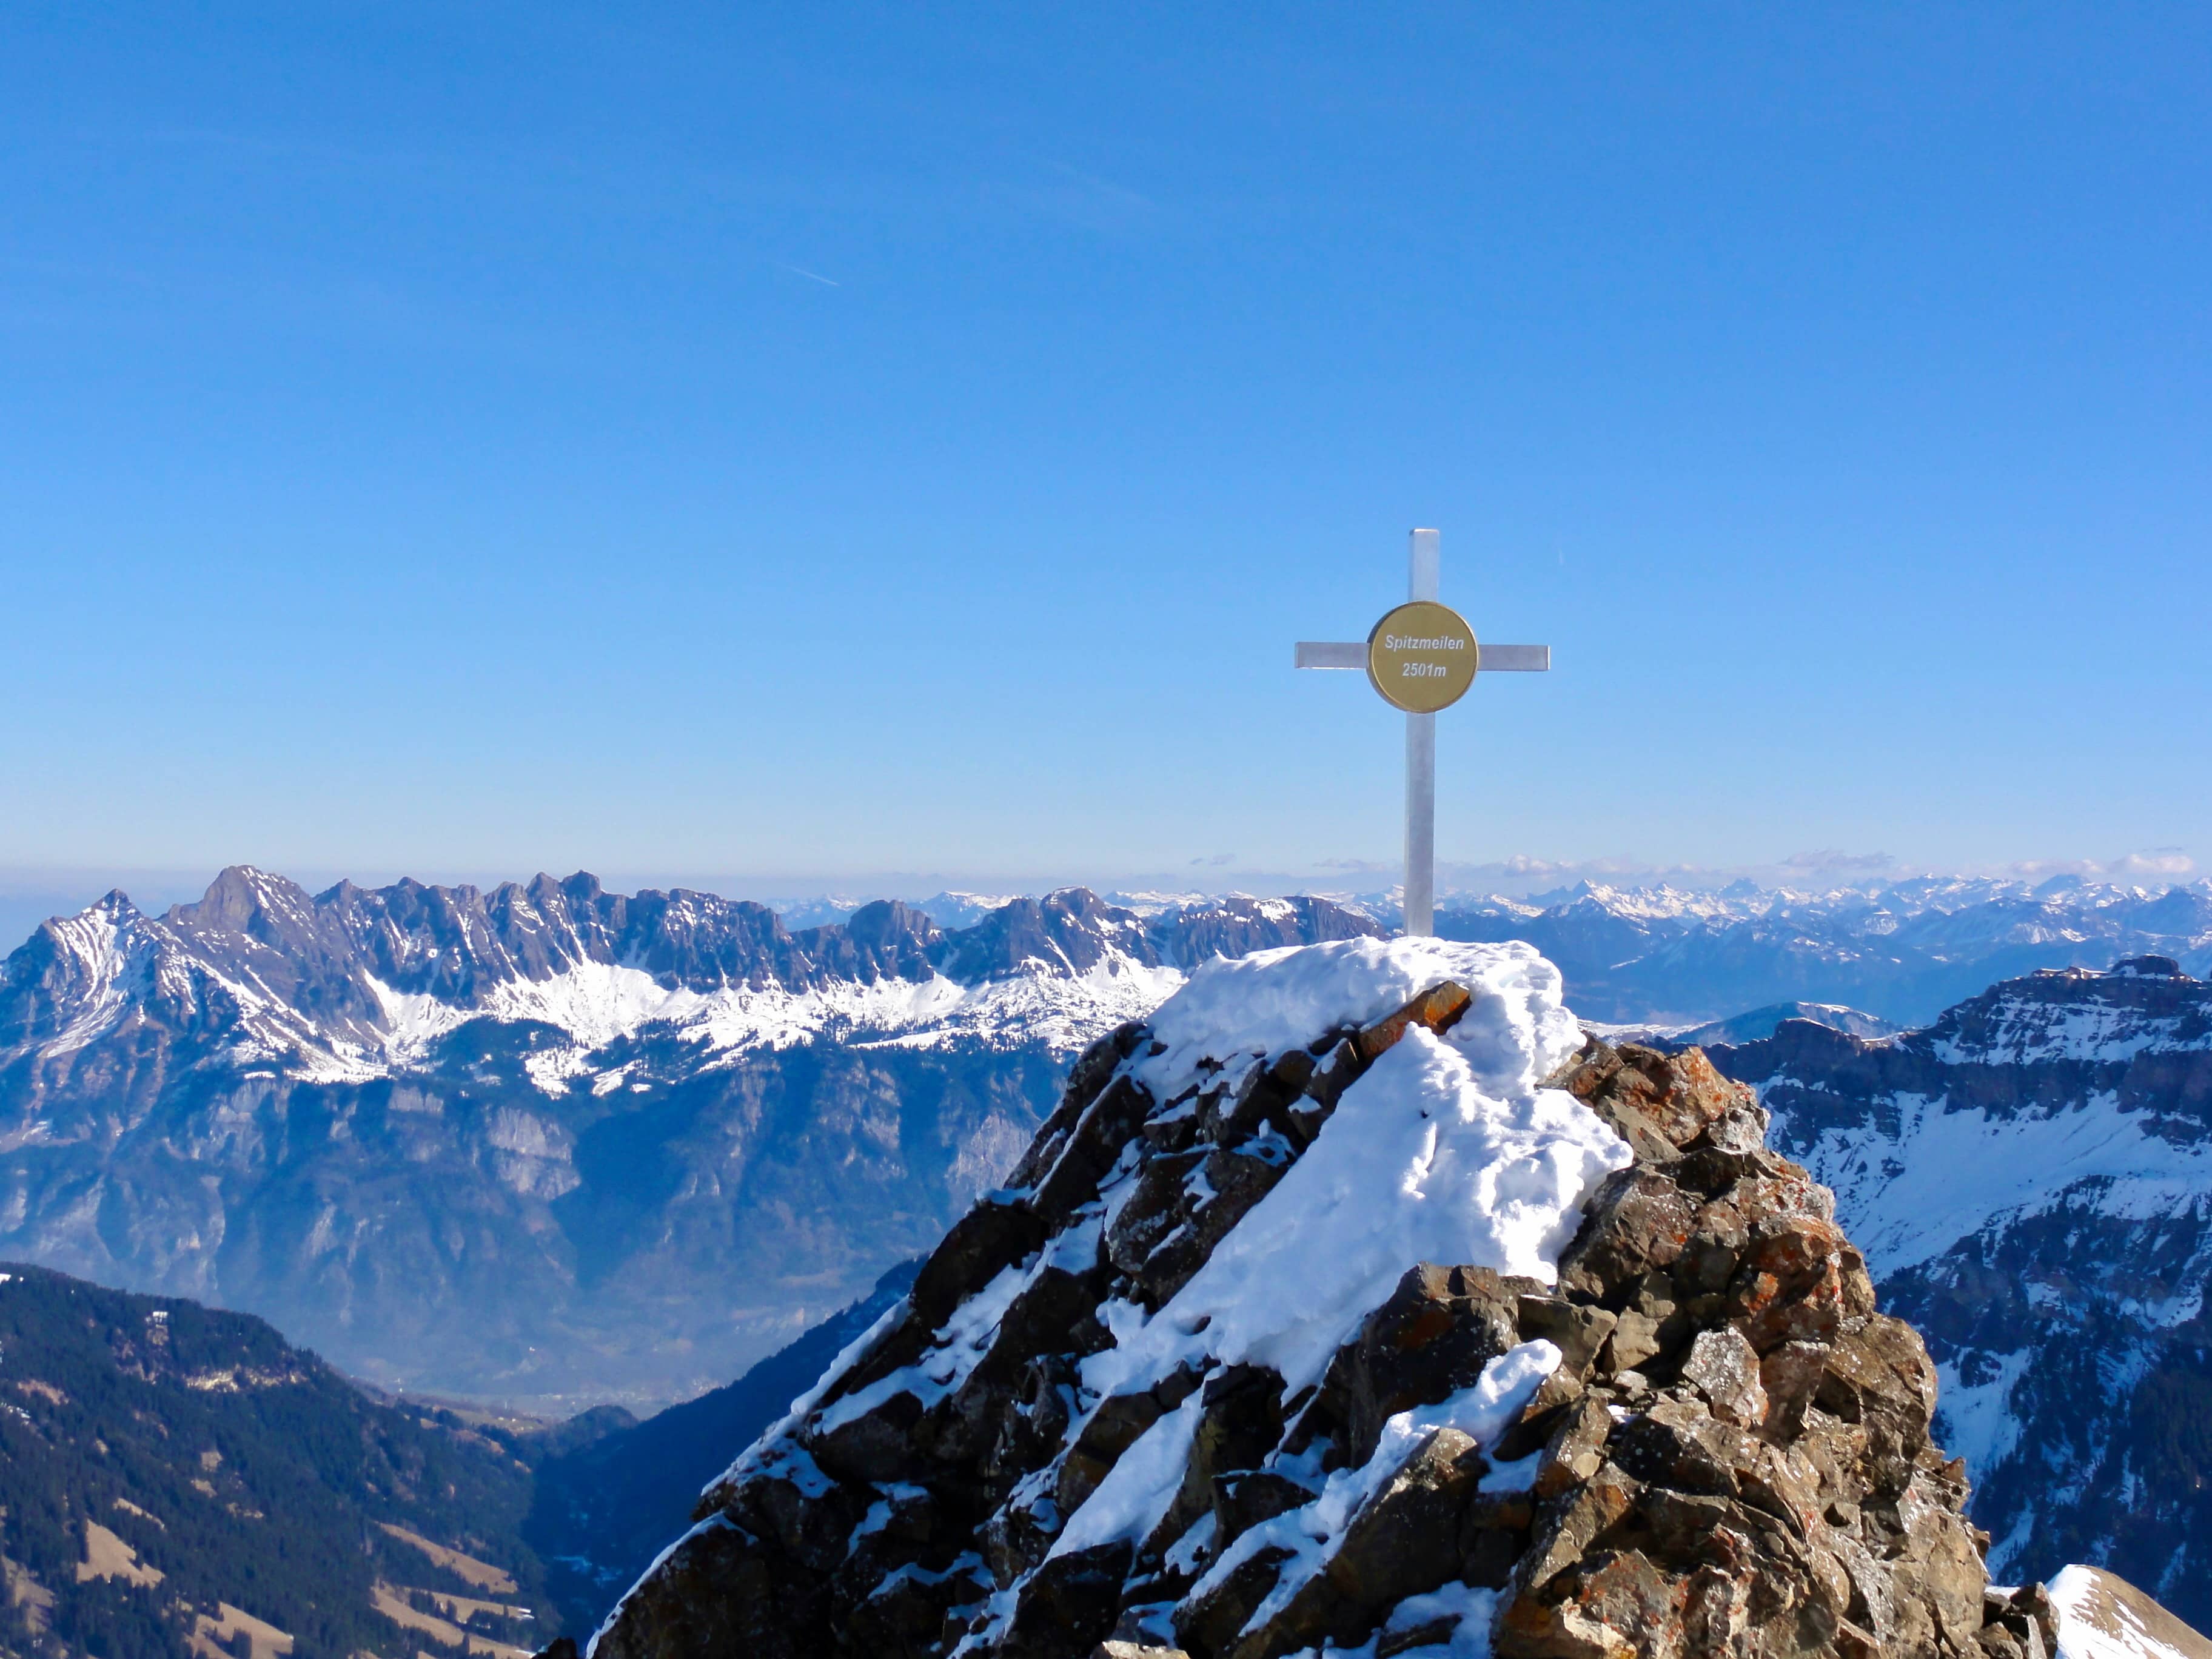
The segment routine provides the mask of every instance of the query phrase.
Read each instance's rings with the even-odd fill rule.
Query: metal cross
[[[1439,600],[1439,532],[1417,528],[1411,532],[1408,603],[1386,614],[1364,641],[1297,641],[1294,651],[1297,669],[1367,670],[1371,683],[1386,701],[1407,712],[1407,771],[1403,932],[1409,936],[1431,936],[1434,925],[1435,714],[1462,696],[1480,672],[1545,672],[1550,668],[1549,646],[1479,644],[1464,620]]]

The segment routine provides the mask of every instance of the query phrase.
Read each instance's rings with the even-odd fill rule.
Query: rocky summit
[[[597,1659],[681,1659],[709,1654],[1250,1659],[1321,1652],[1580,1659],[1680,1655],[2049,1655],[2058,1632],[2045,1594],[1990,1589],[1962,1468],[1930,1439],[1938,1376],[1914,1329],[1879,1310],[1863,1257],[1836,1224],[1831,1194],[1766,1145],[1764,1110],[1702,1057],[1589,1041],[1560,1006],[1559,974],[1528,945],[1356,940],[1213,963],[1153,1014],[1094,1042],[1005,1188],[988,1193],[944,1237],[911,1289],[705,1492],[691,1526],[617,1607],[593,1643]]]

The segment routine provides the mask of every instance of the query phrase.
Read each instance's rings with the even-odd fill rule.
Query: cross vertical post
[[[1410,937],[1433,936],[1435,896],[1435,715],[1470,690],[1478,672],[1547,672],[1550,666],[1550,647],[1538,645],[1479,645],[1464,618],[1440,601],[1439,532],[1416,528],[1410,536],[1408,599],[1380,619],[1364,641],[1297,641],[1293,665],[1299,669],[1365,670],[1375,690],[1407,717],[1403,932]]]
[[[1407,715],[1406,823],[1404,845],[1403,932],[1409,937],[1433,936],[1436,757],[1436,714],[1409,712]],[[1413,529],[1410,537],[1408,600],[1437,602],[1440,592],[1439,532],[1434,529]]]

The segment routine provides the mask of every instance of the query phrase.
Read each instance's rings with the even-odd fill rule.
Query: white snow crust
[[[1157,1420],[1120,1458],[1094,1492],[1073,1515],[1048,1553],[1051,1557],[1124,1539],[1139,1542],[1158,1523],[1180,1486],[1203,1410],[1203,1389],[1194,1389],[1178,1409]]]
[[[1344,1649],[1331,1644],[1321,1649],[1303,1649],[1286,1659],[1375,1659],[1385,1638],[1413,1631],[1447,1616],[1460,1620],[1448,1642],[1395,1649],[1396,1659],[1492,1659],[1491,1632],[1498,1593],[1454,1583],[1401,1602],[1380,1631],[1364,1644]]]
[[[1401,1007],[1415,994],[1449,978],[1477,993],[1477,1002],[1451,1033],[1451,1040],[1494,1091],[1525,1090],[1581,1045],[1579,1026],[1561,1005],[1561,978],[1557,969],[1527,944],[1470,945],[1430,939],[1356,939],[1259,951],[1235,960],[1218,958],[1202,966],[1152,1018],[1153,1034],[1168,1051],[1143,1063],[1139,1075],[1158,1092],[1191,1077],[1200,1057],[1279,1053],[1307,1042],[1333,1026],[1367,1024]]]
[[[1340,1024],[1370,1022],[1448,977],[1475,993],[1474,1005],[1442,1038],[1416,1025],[1345,1093],[1316,1141],[1268,1195],[1226,1236],[1191,1281],[1148,1322],[1136,1308],[1111,1308],[1119,1346],[1086,1361],[1085,1384],[1103,1395],[1152,1382],[1198,1358],[1273,1365],[1292,1390],[1317,1381],[1328,1359],[1413,1264],[1425,1261],[1484,1266],[1550,1282],[1590,1188],[1632,1158],[1625,1142],[1571,1095],[1535,1085],[1581,1046],[1581,1031],[1560,1004],[1559,971],[1528,945],[1359,939],[1272,951],[1208,964],[1153,1018],[1153,1032],[1169,1048],[1138,1067],[1157,1097],[1168,1100],[1203,1058],[1283,1052]]]

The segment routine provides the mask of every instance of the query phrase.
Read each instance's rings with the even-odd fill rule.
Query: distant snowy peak
[[[2103,1091],[2124,1109],[2166,1096],[2173,1071],[2160,1057],[2207,1055],[2212,1049],[2212,983],[2182,974],[2171,957],[2147,957],[2124,960],[2107,970],[2047,969],[2001,982],[1949,1009],[1928,1027],[1875,1042],[1832,1017],[1774,1026],[1766,1036],[1736,1046],[1729,1062],[1741,1073],[1758,1072],[1758,1081],[1791,1079],[1856,1096],[1917,1091],[1937,1098],[1965,1069],[1978,1077],[1973,1097],[1981,1104],[2045,1099],[2046,1068],[2057,1067],[2074,1094]],[[1719,1028],[1712,1035],[1685,1036],[1713,1042]]]
[[[2160,889],[2074,881],[2037,885],[1998,878],[1926,878],[1832,888],[1761,887],[1742,881],[1717,890],[1669,886],[1621,887],[1588,881],[1525,898],[1465,894],[1446,896],[1441,908],[1470,915],[1510,914],[1529,918],[1577,911],[1648,922],[1736,924],[1765,917],[1854,919],[1878,929],[1885,918],[1901,922],[1929,916],[1963,918],[1963,937],[2030,939],[2107,932],[2120,925],[2148,935],[2212,938],[2212,879]]]
[[[1669,1034],[1671,1042],[1682,1046],[1735,1045],[1772,1036],[1784,1020],[1806,1020],[1858,1038],[1876,1039],[1899,1035],[1899,1028],[1887,1020],[1842,1005],[1793,1001],[1754,1010],[1735,1017]]]
[[[2190,979],[2154,983],[2113,974],[2046,974],[2007,983],[1950,1012],[1935,1028],[1873,1043],[1810,1024],[1780,1027],[1773,1037],[1711,1053],[1723,1071],[1759,1087],[1783,1140],[1831,1186],[1878,1276],[1897,1275],[2031,1214],[2088,1206],[2106,1215],[2155,1216],[2212,1194],[2212,1140],[2201,1103],[2212,1077],[2212,985]],[[2193,1099],[2197,1109],[2185,1116],[2172,1109]]]
[[[155,943],[146,920],[118,890],[74,917],[55,919],[42,926],[8,963],[9,999],[0,1005],[0,1044],[11,1048],[31,1044],[66,1048],[80,1045],[118,1021],[131,1001],[143,1000],[152,988]]]
[[[1919,1025],[1988,985],[2042,968],[2104,968],[2118,959],[2158,954],[2198,975],[2212,973],[2212,882],[2158,890],[2070,882],[2040,885],[1992,879],[1920,878],[1883,884],[1815,890],[1736,887],[1711,893],[1669,888],[1618,889],[1586,883],[1530,899],[1448,899],[1437,919],[1440,936],[1470,940],[1528,939],[1564,969],[1582,1016],[1609,1024],[1686,1028],[1789,1001],[1844,1006],[1900,1025]]]
[[[690,890],[611,894],[587,873],[483,890],[401,882],[374,890],[343,883],[314,896],[286,879],[241,866],[221,873],[200,901],[150,919],[115,892],[76,916],[50,921],[9,959],[0,981],[0,1061],[27,1054],[49,1061],[142,1026],[200,1042],[205,1061],[283,1064],[313,1076],[361,1079],[415,1062],[447,1034],[475,1019],[544,1024],[565,1035],[567,1054],[543,1061],[548,1077],[586,1069],[582,1056],[650,1026],[667,1025],[707,1056],[762,1042],[781,1045],[833,1031],[863,1040],[1029,1043],[1072,1049],[1170,995],[1188,969],[1217,955],[1377,933],[1373,923],[1317,899],[1223,899],[1139,915],[1080,888],[994,903],[971,926],[945,932],[929,914],[894,901],[862,904],[840,922],[792,931],[766,906]]]

